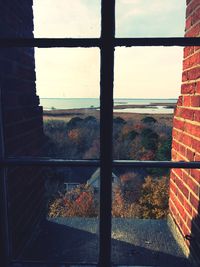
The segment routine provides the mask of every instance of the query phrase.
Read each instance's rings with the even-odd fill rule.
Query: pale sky
[[[180,91],[182,68],[183,48],[179,47],[137,47],[127,48],[124,47],[115,49],[115,72],[114,95],[117,98],[173,98],[177,97]],[[36,49],[36,76],[37,92],[40,97],[99,97],[100,91],[100,52],[98,48],[52,48],[50,49]],[[185,0],[116,0],[116,37],[156,37],[183,36],[185,24]],[[100,37],[100,0],[34,0],[34,33],[35,37]]]

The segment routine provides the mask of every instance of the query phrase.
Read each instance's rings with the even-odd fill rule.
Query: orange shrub
[[[82,185],[78,187],[68,192],[67,191],[65,195],[61,195],[58,199],[55,199],[49,206],[49,217],[75,217],[73,216],[82,217],[93,217],[97,216],[97,203],[95,200],[94,194],[91,187],[90,187],[86,185]]]

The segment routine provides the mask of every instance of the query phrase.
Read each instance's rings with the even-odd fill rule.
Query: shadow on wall
[[[195,266],[200,266],[200,202],[199,200],[198,208],[198,212],[196,216],[193,219],[191,223],[191,234],[188,238],[190,245],[190,254],[189,259],[190,257],[191,261],[195,261]]]

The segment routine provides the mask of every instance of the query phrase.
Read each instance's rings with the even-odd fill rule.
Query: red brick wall
[[[5,149],[5,156],[35,156],[40,155],[43,135],[42,110],[38,105],[40,101],[36,95],[35,76],[34,48],[6,48],[0,50],[0,86],[2,98],[2,105],[1,105],[3,117],[3,129]],[[13,168],[8,170],[7,180],[8,194],[8,201],[10,225],[9,226],[13,251],[13,255],[17,256],[31,237],[35,230],[36,225],[40,222],[43,210],[43,185],[39,170],[30,167],[23,168]],[[24,37],[33,38],[33,23],[32,0],[13,0],[11,1],[0,1],[0,18],[1,22],[0,33],[0,38],[11,37]]]
[[[172,160],[177,161],[200,161],[200,47],[192,47],[184,47],[183,71],[182,78],[181,94],[178,101],[174,116],[172,151]],[[200,170],[184,169],[173,169],[171,172],[170,187],[170,198],[169,202],[170,208],[170,212],[181,233],[184,237],[187,235],[191,235],[192,237],[191,241],[185,241],[190,250],[190,252],[197,255],[200,251],[200,217],[199,210],[200,188]],[[200,0],[187,0],[185,37],[196,37],[200,36]]]

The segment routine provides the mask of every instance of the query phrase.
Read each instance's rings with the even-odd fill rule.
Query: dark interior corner
[[[199,203],[198,209],[198,213],[193,219],[191,225],[191,235],[185,238],[187,238],[189,242],[190,255],[189,258],[196,266],[199,266],[200,262],[200,235],[198,229],[198,228],[200,224],[200,205]]]

